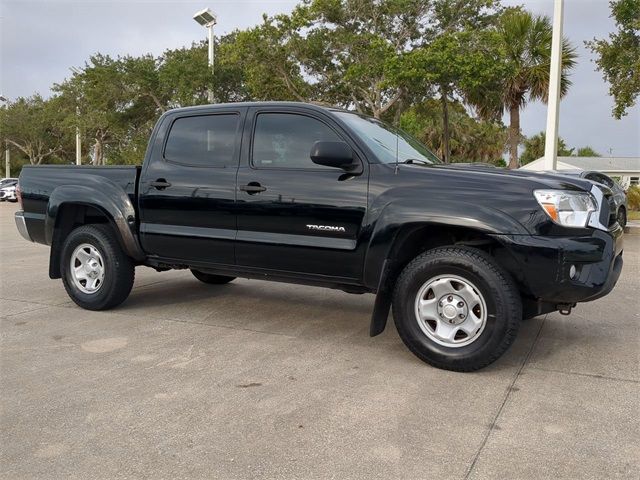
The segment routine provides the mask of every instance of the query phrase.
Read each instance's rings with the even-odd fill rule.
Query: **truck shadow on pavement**
[[[375,297],[369,294],[353,295],[336,290],[259,281],[239,279],[227,285],[204,285],[191,278],[176,278],[134,288],[128,300],[116,310],[120,313],[217,326],[304,339],[325,339],[332,341],[347,341],[355,345],[376,348],[378,356],[393,357],[421,365],[421,361],[407,351],[397,333],[390,313],[385,332],[373,340],[368,334],[370,318]],[[487,367],[482,371],[496,371],[513,368],[521,365],[532,349],[544,317],[538,317],[522,322],[520,333],[511,349],[495,363]],[[573,338],[576,343],[580,342],[580,338]]]

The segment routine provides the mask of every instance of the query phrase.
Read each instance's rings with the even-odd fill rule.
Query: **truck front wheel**
[[[134,280],[135,268],[132,261],[123,251],[111,227],[104,224],[79,226],[69,234],[62,246],[61,269],[63,284],[69,296],[76,304],[85,309],[92,310],[105,310],[121,304],[128,296],[132,288]]]
[[[522,316],[521,300],[513,280],[490,256],[480,250],[463,247],[443,247],[428,251],[418,256],[405,267],[396,283],[393,296],[393,315],[398,332],[405,345],[420,359],[438,368],[457,371],[472,371],[485,367],[500,357],[514,341]]]

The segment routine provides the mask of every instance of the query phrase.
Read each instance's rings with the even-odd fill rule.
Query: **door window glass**
[[[333,130],[319,120],[303,115],[284,113],[264,113],[258,115],[256,122],[253,145],[252,164],[257,167],[268,168],[329,168],[312,163],[310,156],[312,147],[316,141],[338,141],[342,140]]]
[[[191,166],[220,167],[237,164],[234,156],[239,115],[233,114],[214,115],[194,116],[178,118],[172,125],[167,141],[164,154],[166,159],[170,161]]]

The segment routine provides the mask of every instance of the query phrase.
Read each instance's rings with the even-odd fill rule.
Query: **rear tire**
[[[195,278],[196,278],[202,282],[208,284],[225,284],[233,281],[236,277],[227,276],[211,274],[204,273],[193,269],[191,271]]]
[[[104,310],[112,308],[122,303],[128,297],[133,285],[135,273],[135,268],[133,262],[123,251],[113,230],[109,225],[101,224],[80,226],[70,233],[63,244],[60,269],[64,286],[70,298],[79,306],[88,310]]]
[[[393,296],[393,315],[398,332],[405,345],[420,359],[438,368],[456,371],[474,371],[489,365],[500,357],[514,341],[522,318],[522,308],[519,293],[511,277],[486,253],[472,248],[443,247],[428,251],[418,256],[404,268],[395,285]]]

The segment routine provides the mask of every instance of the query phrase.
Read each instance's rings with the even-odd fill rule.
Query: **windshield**
[[[416,160],[425,162],[429,164],[438,164],[442,163],[440,159],[417,140],[407,133],[386,124],[376,119],[349,112],[335,112],[335,114],[351,127],[361,137],[383,162],[388,163],[403,162],[409,160]]]

